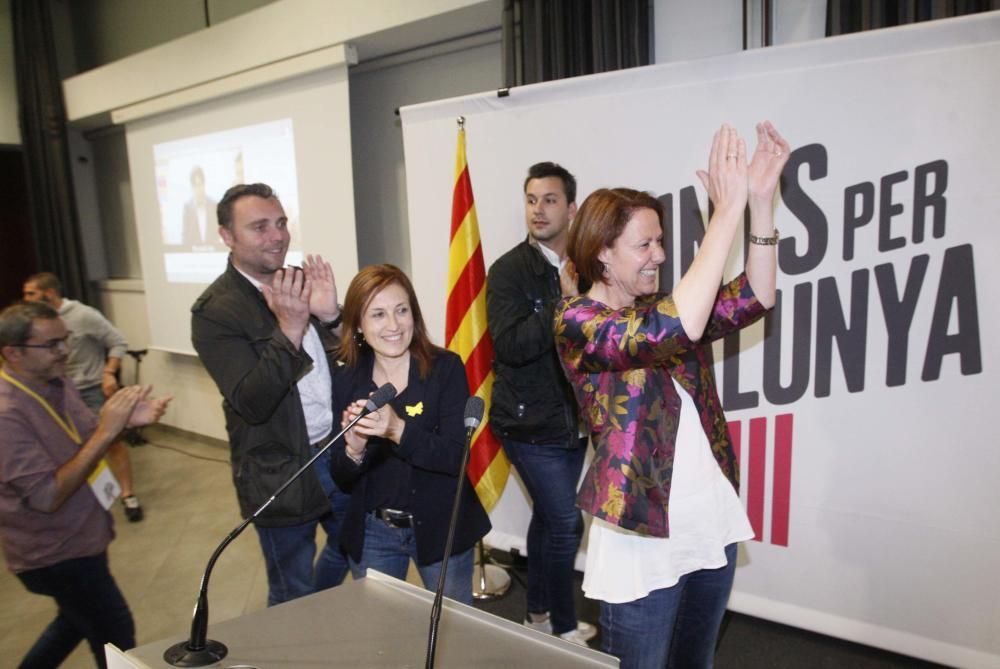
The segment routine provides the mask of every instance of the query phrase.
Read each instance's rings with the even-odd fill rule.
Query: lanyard
[[[65,418],[59,415],[49,402],[18,380],[9,375],[4,368],[0,372],[0,377],[6,380],[16,387],[23,391],[39,403],[75,444],[80,445],[82,442],[79,432],[67,411]]]

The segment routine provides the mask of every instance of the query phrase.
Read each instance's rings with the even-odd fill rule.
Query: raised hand
[[[271,286],[262,285],[261,289],[269,308],[278,320],[279,328],[296,347],[300,347],[307,326],[310,313],[311,284],[304,272],[293,268],[276,270]]]
[[[345,435],[345,440],[348,454],[357,459],[364,453],[367,445],[367,437],[360,434],[354,429],[350,429]],[[343,412],[341,419],[341,429],[345,428],[361,411],[365,405],[365,400],[359,400],[349,405]]]
[[[118,391],[105,402],[100,410],[97,429],[102,431],[109,437],[113,437],[119,434],[128,424],[131,416],[136,407],[150,392],[152,386],[129,386]]]
[[[748,170],[746,160],[746,144],[734,128],[725,123],[714,135],[709,157],[709,168],[707,172],[700,170],[696,172],[705,187],[716,211],[741,212],[746,205],[748,194]]]
[[[111,397],[120,387],[118,383],[118,380],[114,374],[108,373],[103,373],[101,383],[102,391],[105,397],[106,398]]]
[[[144,386],[145,389],[131,414],[127,423],[127,428],[138,427],[152,424],[158,421],[163,416],[169,403],[172,399],[172,395],[160,398],[149,398],[148,396],[153,386]]]
[[[788,143],[777,131],[769,121],[765,121],[756,125],[757,137],[757,144],[748,169],[749,198],[764,201],[770,205],[779,181],[780,175],[790,155],[790,148]]]
[[[579,277],[574,264],[571,260],[567,260],[559,275],[561,294],[564,297],[573,297],[579,295],[579,287],[578,289]]]
[[[376,411],[370,413],[359,421],[352,430],[365,437],[383,437],[399,444],[405,427],[405,421],[398,416],[391,405],[387,404]]]
[[[339,313],[337,288],[331,265],[320,256],[307,255],[303,264],[305,275],[311,287],[311,293],[309,303],[310,313],[324,323],[335,320]]]

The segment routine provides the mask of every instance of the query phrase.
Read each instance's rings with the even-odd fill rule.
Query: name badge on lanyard
[[[103,456],[87,479],[92,491],[104,509],[108,511],[121,492],[121,486],[112,473],[105,458]],[[0,370],[0,376],[27,394],[42,406],[54,421],[78,447],[83,444],[79,432],[68,412],[63,417],[52,407],[50,403],[18,380],[12,377],[4,370]]]
[[[95,495],[102,506],[106,510],[110,509],[114,502],[121,495],[121,486],[111,471],[105,458],[102,458],[93,472],[89,475],[87,479],[92,491]]]

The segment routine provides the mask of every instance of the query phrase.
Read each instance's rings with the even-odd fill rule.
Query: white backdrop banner
[[[624,185],[646,189],[661,197],[670,211],[662,285],[670,287],[690,262],[702,234],[707,200],[694,171],[706,166],[712,132],[725,121],[737,126],[753,150],[755,121],[769,118],[794,147],[777,211],[780,298],[770,317],[715,347],[720,390],[741,458],[742,495],[758,537],[743,546],[731,609],[944,663],[972,667],[1000,667],[1000,495],[996,481],[1000,458],[988,411],[1000,388],[995,343],[1000,335],[1000,289],[985,280],[986,264],[1000,256],[1000,138],[996,121],[1000,100],[1000,12],[960,19],[513,89],[506,98],[491,93],[402,109],[413,277],[432,334],[442,340],[457,115],[466,116],[468,159],[487,266],[525,236],[521,186],[528,166],[543,159],[562,163],[579,178],[579,201],[597,187]],[[523,548],[528,512],[520,486],[512,485],[493,514],[492,545]],[[740,271],[741,253],[735,251],[729,273]]]

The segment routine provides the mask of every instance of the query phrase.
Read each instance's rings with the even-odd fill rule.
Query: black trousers
[[[46,628],[18,666],[22,669],[51,669],[60,665],[82,640],[86,639],[100,669],[106,668],[104,644],[111,642],[124,651],[135,647],[135,627],[128,605],[109,571],[106,551],[96,556],[68,560],[51,566],[18,573],[18,577],[30,592],[54,598],[58,606],[58,615]]]

